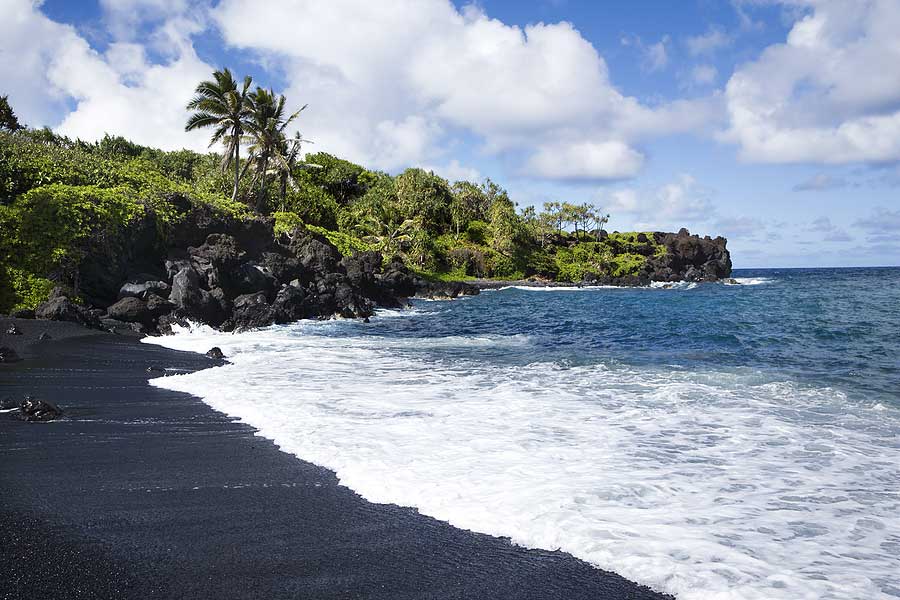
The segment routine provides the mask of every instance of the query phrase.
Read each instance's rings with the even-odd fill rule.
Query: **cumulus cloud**
[[[463,181],[477,182],[482,181],[483,177],[481,173],[476,169],[462,164],[456,159],[452,159],[450,162],[442,165],[423,165],[420,167],[424,170],[433,172],[450,182]]]
[[[604,211],[609,212],[614,218],[627,221],[640,230],[655,230],[678,229],[685,226],[694,227],[707,223],[718,214],[712,199],[712,191],[701,185],[691,174],[680,174],[673,181],[652,189],[625,188],[614,191],[601,197],[601,203],[604,207]]]
[[[714,130],[725,113],[720,95],[648,105],[623,93],[612,84],[605,60],[570,22],[513,26],[494,19],[473,5],[459,10],[450,0],[400,0],[386,4],[351,0],[299,0],[289,3],[261,3],[248,0],[223,0],[215,5],[177,0],[100,0],[110,40],[101,51],[90,45],[74,28],[49,20],[31,0],[7,0],[0,7],[0,75],[12,90],[12,99],[26,123],[54,125],[63,134],[94,140],[108,130],[160,148],[206,148],[204,132],[184,133],[184,107],[198,81],[208,77],[214,68],[196,54],[192,38],[215,27],[229,46],[245,51],[289,82],[284,92],[293,103],[311,105],[298,126],[320,148],[379,169],[394,170],[418,164],[453,165],[451,150],[463,143],[512,165],[513,171],[532,168],[531,175],[557,180],[614,180],[636,176],[645,161],[640,148],[649,139],[680,132]],[[650,69],[663,68],[668,61],[668,37],[646,48]]]
[[[723,138],[739,144],[742,158],[752,161],[777,163],[808,162],[834,164],[900,160],[900,77],[877,66],[900,63],[900,46],[896,42],[900,21],[900,5],[894,0],[868,0],[850,3],[840,0],[793,0],[790,4],[801,9],[803,14],[794,24],[784,42],[767,47],[757,59],[738,68],[727,83],[726,94],[730,125]]]
[[[384,4],[350,0],[301,0],[287,7],[241,0],[223,0],[213,15],[229,45],[262,53],[282,66],[290,81],[289,96],[310,105],[305,133],[325,148],[380,168],[395,169],[421,160],[435,165],[446,159],[447,141],[460,131],[477,140],[485,153],[524,155],[524,164],[535,166],[545,177],[614,179],[634,176],[642,159],[636,147],[644,137],[705,126],[714,103],[676,103],[651,108],[617,90],[610,81],[606,62],[570,23],[534,24],[522,28],[505,24],[472,6],[459,10],[447,0],[406,0]],[[393,127],[373,128],[373,123],[402,123],[412,115],[418,116],[421,145],[398,149]],[[549,149],[577,160],[574,166],[551,155]],[[588,150],[589,156],[575,157],[578,149]]]
[[[637,174],[643,165],[644,156],[621,141],[596,142],[551,145],[540,148],[528,162],[526,174],[548,178],[582,180],[629,178]]]
[[[35,124],[53,124],[50,112],[41,114],[34,110],[31,100],[41,104],[41,96],[46,95],[74,102],[74,106],[55,128],[62,134],[89,140],[97,139],[107,132],[116,133],[143,143],[170,149],[185,147],[201,150],[206,148],[205,133],[184,133],[184,108],[196,83],[210,74],[212,68],[197,57],[187,37],[198,30],[196,24],[182,18],[161,25],[159,32],[170,40],[173,57],[164,64],[148,63],[143,47],[127,42],[113,42],[104,53],[98,53],[73,28],[50,21],[28,0],[11,0],[0,7],[0,50],[3,56],[2,79],[13,82],[13,99],[25,118]],[[28,82],[18,81],[24,63]],[[11,32],[2,29],[11,26]]]

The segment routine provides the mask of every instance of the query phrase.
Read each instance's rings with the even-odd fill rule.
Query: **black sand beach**
[[[67,413],[63,420],[47,423],[22,423],[10,412],[0,413],[0,551],[2,599],[81,598],[199,598],[568,599],[648,599],[665,597],[564,554],[518,548],[505,540],[460,530],[406,508],[371,504],[338,484],[332,472],[281,452],[271,442],[255,436],[253,429],[212,410],[195,397],[147,386],[148,366],[195,370],[218,364],[207,357],[137,343],[135,338],[88,331],[73,324],[17,320],[23,336],[0,335],[0,345],[13,346],[25,361],[0,365],[0,399],[33,395],[56,403]],[[37,342],[37,336],[46,330],[54,339]],[[0,333],[12,322],[0,319]]]

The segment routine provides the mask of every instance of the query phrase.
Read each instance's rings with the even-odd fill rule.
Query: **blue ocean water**
[[[900,404],[900,268],[846,268],[832,269],[735,270],[734,275],[743,285],[697,285],[687,293],[660,293],[656,290],[618,288],[588,289],[573,293],[518,289],[490,292],[467,303],[424,305],[418,318],[380,324],[366,333],[402,337],[438,338],[450,335],[530,335],[532,343],[516,351],[504,348],[487,349],[474,358],[511,364],[527,364],[538,359],[580,364],[613,360],[636,365],[662,365],[675,369],[744,368],[781,373],[804,382],[838,386],[854,400]],[[449,359],[460,353],[458,347],[432,351]]]
[[[233,363],[225,367],[155,380],[155,384],[200,395],[213,407],[246,421],[299,457],[335,469],[342,482],[372,501],[408,505],[464,528],[505,536],[522,545],[562,550],[682,598],[900,598],[900,268],[736,271],[739,284],[681,284],[671,289],[503,289],[452,302],[415,301],[413,310],[383,312],[368,324],[352,321],[304,323],[233,335],[197,328],[156,342],[200,352],[219,344]]]

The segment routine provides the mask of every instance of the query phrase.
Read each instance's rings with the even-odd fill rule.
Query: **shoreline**
[[[138,343],[138,336],[92,331],[67,322],[0,319],[3,331],[14,321],[25,335],[0,337],[0,345],[12,345],[25,360],[0,366],[0,397],[20,398],[28,393],[55,403],[66,412],[63,420],[39,424],[19,422],[11,413],[0,413],[0,447],[6,459],[0,463],[0,479],[8,492],[0,509],[0,527],[5,539],[0,555],[9,570],[0,587],[0,598],[174,597],[209,598],[416,598],[653,599],[670,598],[565,554],[515,547],[508,540],[462,530],[403,507],[370,503],[339,483],[331,471],[282,452],[273,442],[256,435],[254,429],[210,408],[198,398],[148,385],[147,366],[197,370],[223,364],[206,356]],[[46,330],[54,339],[37,342],[36,337]]]

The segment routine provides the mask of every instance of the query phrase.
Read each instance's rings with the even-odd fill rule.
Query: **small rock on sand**
[[[18,354],[11,348],[4,346],[0,346],[0,363],[8,363],[17,362],[21,360]]]
[[[53,420],[62,416],[63,411],[50,402],[26,396],[19,408],[19,418],[25,421],[32,422],[44,422]]]

